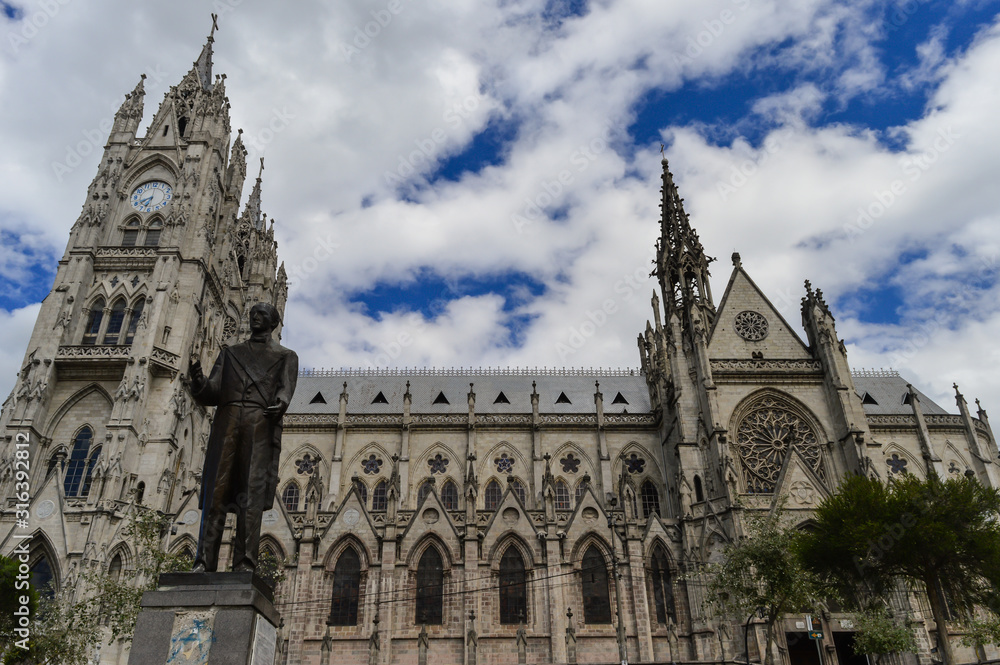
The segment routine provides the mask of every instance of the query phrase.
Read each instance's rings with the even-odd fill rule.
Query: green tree
[[[926,590],[938,632],[938,642],[945,665],[954,665],[955,661],[946,626],[949,610],[971,617],[978,613],[987,620],[974,622],[980,629],[977,639],[996,639],[997,611],[1000,606],[1000,524],[996,521],[1000,505],[1000,492],[987,488],[972,478],[941,480],[935,475],[925,480],[906,475],[887,484],[861,476],[846,478],[835,495],[826,498],[816,511],[816,528],[803,537],[799,547],[804,562],[829,588],[836,589],[852,606],[866,610],[885,600],[901,580],[913,587],[918,583]]]
[[[780,507],[769,513],[745,513],[745,537],[725,547],[725,562],[708,567],[711,578],[709,589],[712,604],[725,615],[738,618],[742,622],[755,611],[762,612],[766,633],[765,664],[772,665],[775,628],[779,619],[786,613],[809,610],[817,605],[817,588],[810,572],[803,567],[796,553],[795,545],[800,533],[789,522],[786,514]]]
[[[135,506],[121,534],[134,554],[134,569],[122,571],[120,577],[111,577],[103,567],[87,567],[79,576],[73,588],[54,589],[51,598],[42,598],[33,625],[31,648],[28,652],[7,652],[4,665],[85,665],[105,635],[111,641],[117,639],[130,640],[139,611],[142,593],[155,588],[160,574],[189,570],[192,563],[185,556],[166,553],[161,543],[172,518],[141,506]]]

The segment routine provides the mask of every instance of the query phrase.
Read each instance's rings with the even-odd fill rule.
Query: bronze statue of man
[[[203,469],[200,503],[202,517],[194,572],[217,571],[219,550],[227,512],[237,514],[233,558],[233,571],[253,571],[256,567],[263,511],[272,507],[277,483],[282,416],[287,409],[295,388],[298,372],[298,356],[272,339],[272,333],[281,321],[276,307],[266,303],[258,303],[249,311],[251,338],[221,351],[208,378],[204,376],[198,359],[191,359],[190,374],[192,397],[202,405],[217,407],[212,425]]]

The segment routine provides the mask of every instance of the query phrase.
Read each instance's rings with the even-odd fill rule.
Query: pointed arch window
[[[522,505],[526,505],[526,492],[524,484],[518,479],[512,479],[509,484],[513,492],[519,499]]]
[[[502,496],[502,492],[499,483],[495,480],[491,480],[487,485],[484,492],[484,509],[490,511],[495,511],[499,506]]]
[[[570,496],[568,487],[564,481],[560,480],[555,482],[554,490],[555,498],[555,510],[571,510],[571,505]]]
[[[103,345],[114,345],[118,344],[125,317],[126,303],[124,298],[119,298],[113,303],[107,324],[103,340]]]
[[[109,566],[108,573],[108,577],[114,581],[118,581],[121,579],[123,564],[121,554],[119,553],[114,556]]]
[[[290,481],[285,487],[282,492],[282,501],[287,511],[292,512],[298,511],[300,496],[300,488],[294,481]]]
[[[54,596],[55,578],[48,556],[43,552],[35,562],[30,567],[30,583],[40,595],[50,599]]]
[[[387,509],[387,482],[383,479],[378,482],[375,486],[372,493],[372,511],[383,511]]]
[[[704,492],[703,488],[702,481],[699,475],[695,475],[694,480],[695,498],[696,502],[700,502],[704,501]]]
[[[418,506],[427,496],[431,491],[433,487],[433,482],[429,481],[423,483],[418,490],[417,499]]]
[[[144,496],[145,488],[145,482],[139,482],[136,487],[135,493],[136,495],[136,504],[142,504]]]
[[[144,240],[144,246],[149,247],[156,247],[159,243],[162,230],[162,222],[158,220],[154,220],[149,226],[146,232]]]
[[[511,546],[507,548],[500,562],[499,579],[499,598],[500,624],[514,624],[526,622],[527,614],[526,589],[526,572],[523,559],[516,547]]]
[[[575,491],[575,495],[576,503],[579,504],[585,494],[588,484],[585,480],[581,480],[576,486]]]
[[[140,297],[134,306],[130,317],[125,339],[124,344],[129,345],[133,342],[138,326],[139,322],[141,319],[145,304],[145,297]]]
[[[64,489],[66,497],[75,497],[79,495],[81,485],[87,466],[88,456],[93,437],[93,431],[88,427],[84,427],[76,435],[67,468],[66,475],[64,479]]]
[[[367,505],[368,493],[368,489],[366,485],[359,479],[355,478],[354,483],[359,499],[362,505]]]
[[[581,571],[583,604],[584,608],[584,622],[590,624],[611,624],[611,608],[609,590],[609,577],[604,558],[596,546],[591,545],[584,554]]]
[[[449,480],[444,483],[441,492],[441,499],[445,509],[448,510],[458,510],[458,490],[456,485],[453,481]]]
[[[84,332],[82,343],[85,345],[92,345],[96,344],[103,319],[105,304],[104,298],[98,298],[91,307],[87,325]]]
[[[664,625],[676,621],[672,584],[667,557],[662,547],[657,545],[653,553],[650,569],[648,574],[652,588],[657,622]]]
[[[416,584],[416,611],[415,622],[419,625],[439,625],[443,623],[443,562],[440,554],[435,547],[431,546],[426,548],[418,564]]]
[[[660,510],[659,493],[655,486],[650,480],[645,480],[641,487],[641,500],[643,515],[644,518],[648,518],[654,514],[661,515]]]
[[[127,247],[131,247],[136,246],[140,229],[140,222],[136,219],[131,219],[126,225],[123,233],[122,246]]]
[[[102,448],[99,444],[98,446],[96,446],[91,454],[87,465],[82,488],[80,492],[80,496],[88,496],[92,482],[92,474],[101,454]]]
[[[358,621],[358,608],[361,566],[358,554],[352,547],[348,547],[341,554],[334,570],[334,576],[331,610],[328,624],[338,626],[356,626]]]

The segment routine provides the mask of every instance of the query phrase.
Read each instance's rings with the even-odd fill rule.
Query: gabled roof
[[[412,414],[433,413],[464,414],[468,412],[467,396],[472,382],[476,396],[476,414],[519,414],[532,412],[531,396],[533,389],[539,393],[539,413],[595,414],[595,381],[599,381],[604,398],[604,413],[648,413],[651,407],[646,380],[639,370],[585,373],[573,370],[553,371],[531,375],[512,369],[509,374],[494,369],[479,375],[473,371],[433,374],[428,370],[415,370],[412,376],[396,370],[363,373],[355,370],[311,372],[307,370],[298,378],[296,390],[288,410],[289,414],[338,414],[343,382],[347,382],[348,414],[402,414],[403,397],[410,381],[411,409]],[[628,404],[613,404],[611,397],[620,392]],[[310,403],[317,392],[321,392],[328,403]],[[449,403],[433,403],[441,392],[448,398]],[[571,403],[556,403],[563,392]],[[495,401],[501,391],[509,402]],[[380,392],[388,403],[374,402]]]
[[[738,261],[732,273],[709,335],[708,349],[710,358],[726,359],[750,357],[753,351],[763,351],[765,359],[807,359],[812,357],[807,346],[780,312],[746,272]],[[757,312],[767,318],[768,332],[765,338],[757,342],[749,341],[738,335],[735,329],[735,317],[746,310]],[[734,348],[739,349],[742,354],[734,356]]]
[[[904,403],[904,397],[908,392],[908,381],[894,370],[852,370],[852,379],[858,396],[863,398],[866,393],[878,404],[863,403],[864,413],[874,415],[892,415],[913,414],[912,408],[908,403]],[[947,411],[917,389],[922,412],[926,415],[947,415]]]

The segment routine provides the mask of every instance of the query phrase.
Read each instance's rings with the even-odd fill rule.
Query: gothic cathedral
[[[744,658],[743,625],[711,614],[698,570],[743,533],[742,514],[783,503],[802,523],[845,474],[964,474],[1000,488],[996,442],[982,407],[974,415],[956,386],[957,414],[947,412],[893,371],[853,372],[823,294],[807,283],[802,303],[804,341],[758,288],[735,253],[728,285],[717,305],[709,285],[709,262],[664,160],[653,316],[637,339],[641,369],[593,372],[570,370],[381,370],[303,371],[285,421],[277,501],[264,517],[262,546],[286,565],[275,603],[282,616],[277,664],[450,664],[735,662]],[[32,335],[17,381],[0,417],[0,553],[15,550],[15,445],[26,444],[30,460],[30,564],[36,581],[72,591],[83,569],[118,575],[135,564],[122,527],[139,504],[172,517],[164,548],[194,554],[199,518],[197,492],[212,412],[194,404],[183,381],[191,349],[209,367],[221,347],[247,334],[249,305],[266,300],[283,312],[288,291],[271,224],[260,209],[261,177],[241,208],[247,153],[239,134],[232,138],[224,76],[213,76],[211,36],[191,70],[165,95],[144,137],[137,136],[145,105],[142,80],[122,104]],[[893,602],[916,622],[921,651],[897,660],[929,665],[937,630],[923,595],[901,592]],[[851,621],[827,607],[822,646],[830,665],[853,665]],[[798,665],[816,657],[800,616],[788,616],[779,630],[778,663]],[[101,663],[126,663],[127,644],[106,645]],[[760,658],[761,633],[751,624],[749,657]],[[997,658],[997,652],[960,653],[959,658]],[[224,543],[220,566],[232,555]]]

